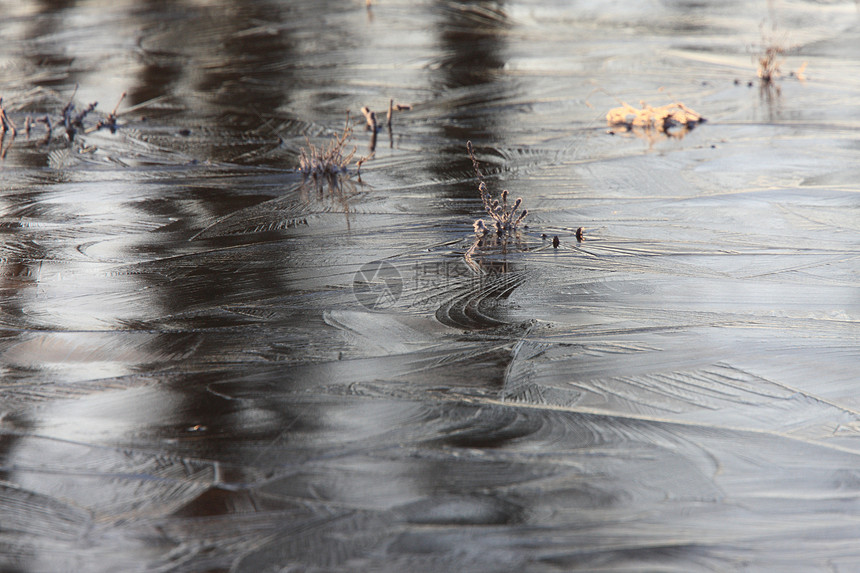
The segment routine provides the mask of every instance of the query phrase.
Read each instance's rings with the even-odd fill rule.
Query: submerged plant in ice
[[[762,53],[758,55],[758,65],[757,76],[765,83],[772,83],[781,73],[782,55],[786,52],[782,46],[774,44],[769,44]]]
[[[757,75],[760,81],[760,94],[768,101],[781,95],[781,89],[777,80],[783,77],[782,66],[786,54],[791,48],[785,39],[780,39],[762,34],[762,42],[758,50],[753,56],[757,63]],[[788,76],[797,79],[801,82],[805,81],[804,71],[807,65],[805,61],[798,69],[789,72]]]
[[[348,169],[358,148],[354,147],[349,152],[345,149],[352,135],[352,128],[349,121],[349,113],[347,113],[346,123],[342,132],[334,137],[328,143],[321,146],[315,146],[307,139],[308,148],[300,150],[299,165],[299,171],[306,177],[334,176],[348,173]],[[361,165],[367,158],[362,157],[356,163],[356,169],[359,173]]]
[[[503,190],[498,199],[492,196],[481,174],[478,162],[475,157],[471,141],[467,141],[467,150],[473,164],[474,169],[479,181],[478,187],[484,208],[490,218],[489,224],[482,219],[475,220],[473,227],[476,234],[481,237],[494,232],[500,237],[508,237],[514,234],[518,226],[529,213],[526,209],[520,210],[522,203],[522,198],[516,198],[512,204],[508,202],[509,190]]]
[[[39,141],[39,145],[46,146],[53,142],[55,129],[62,128],[67,143],[79,143],[79,153],[91,153],[98,148],[88,145],[75,138],[78,134],[85,135],[106,128],[115,133],[118,127],[117,122],[118,108],[126,96],[124,91],[111,113],[101,119],[94,125],[86,126],[85,119],[91,114],[95,115],[98,102],[92,102],[79,111],[74,100],[78,88],[76,87],[70,98],[61,111],[59,117],[47,113],[41,117],[34,118],[32,114],[24,116],[22,130],[29,142],[37,124],[44,124],[44,137]],[[3,98],[0,96],[0,159],[4,159],[19,133],[19,128],[9,115],[7,109],[3,105]],[[68,149],[59,154],[65,154],[70,157]],[[16,106],[17,108],[26,107],[25,104]],[[7,133],[10,138],[6,145]]]

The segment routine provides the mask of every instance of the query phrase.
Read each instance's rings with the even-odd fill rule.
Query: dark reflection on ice
[[[853,2],[738,5],[715,2],[462,2],[128,2],[16,2],[3,7],[0,97],[19,131],[0,166],[0,563],[2,571],[268,571],[851,570],[857,568],[860,410],[856,395],[858,295],[857,14]],[[339,134],[347,110],[384,110],[391,100],[410,104],[360,173],[319,185],[295,172],[301,148]],[[639,99],[656,105],[681,100],[710,120],[682,138],[644,142],[606,134],[606,110]],[[522,196],[530,216],[508,243],[476,242],[471,223],[484,214],[465,142],[471,139],[491,187]],[[25,117],[57,116],[68,100],[107,113],[125,91],[116,130],[83,130],[70,142],[60,126],[46,145],[41,123],[26,137]],[[760,41],[762,20],[788,35],[785,70],[775,90],[759,94],[750,44]],[[357,124],[351,144],[366,150],[373,136]],[[386,292],[385,304],[368,304],[367,292]]]

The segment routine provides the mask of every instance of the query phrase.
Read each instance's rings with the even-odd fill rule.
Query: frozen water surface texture
[[[0,136],[0,570],[7,572],[252,572],[857,571],[860,567],[860,21],[856,1],[503,1],[5,1],[0,1]],[[502,189],[502,219],[518,198],[529,215],[500,235],[489,227]],[[618,108],[658,120],[606,122]],[[483,201],[467,140],[488,192]],[[488,233],[472,227],[483,216]]]

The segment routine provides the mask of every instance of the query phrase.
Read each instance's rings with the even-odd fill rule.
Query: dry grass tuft
[[[352,135],[352,130],[349,119],[349,113],[347,113],[346,123],[341,134],[333,138],[330,142],[319,147],[315,146],[307,139],[308,148],[300,150],[299,170],[305,177],[311,177],[334,176],[348,172],[348,167],[356,152],[355,146],[350,152],[345,152],[345,148]],[[360,158],[357,163],[357,170],[361,171],[359,166],[368,158]]]
[[[782,57],[786,50],[784,47],[774,44],[770,44],[765,48],[764,53],[758,56],[758,69],[757,74],[763,83],[771,83],[779,77],[780,73],[780,67],[782,63]]]
[[[500,195],[500,199],[493,198],[488,189],[479,168],[479,165],[475,157],[471,141],[467,141],[467,150],[471,159],[476,174],[479,180],[479,190],[484,208],[493,221],[492,228],[499,237],[508,237],[515,233],[518,225],[527,216],[528,211],[524,209],[517,213],[522,204],[522,198],[517,198],[512,204],[508,205],[508,190],[503,190]],[[474,222],[474,231],[480,238],[491,232],[491,228],[487,227],[484,219],[479,219]]]

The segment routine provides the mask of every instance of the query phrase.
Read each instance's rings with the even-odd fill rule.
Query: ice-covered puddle
[[[0,125],[0,568],[4,571],[290,571],[851,570],[859,567],[860,407],[857,397],[860,223],[858,12],[855,3],[511,2],[226,2],[149,4],[98,2],[7,6],[0,24]],[[625,102],[638,114],[680,102],[708,122],[661,129],[607,125],[607,115]]]

